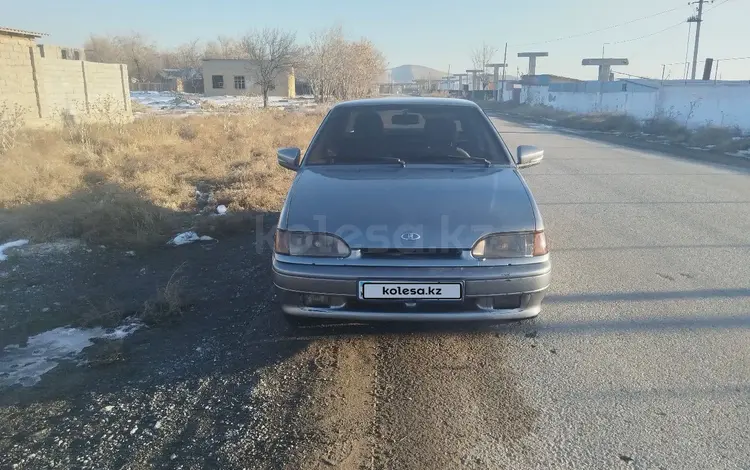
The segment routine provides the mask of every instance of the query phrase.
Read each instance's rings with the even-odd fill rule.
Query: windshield
[[[347,106],[333,109],[324,123],[303,164],[308,165],[338,165],[368,163],[394,163],[417,164],[422,163],[511,164],[509,159],[495,130],[480,111],[472,107],[443,105],[410,105],[377,105]]]

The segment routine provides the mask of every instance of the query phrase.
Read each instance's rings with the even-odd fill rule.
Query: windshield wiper
[[[406,163],[403,159],[396,157],[389,157],[385,156],[383,157],[368,157],[346,158],[337,161],[338,164],[356,164],[366,162],[381,162],[398,163],[401,167],[405,167]]]
[[[430,158],[434,158],[438,159],[443,158],[447,159],[456,160],[470,161],[484,164],[487,168],[488,167],[492,166],[492,162],[486,158],[474,156],[470,156],[446,155],[442,155],[438,156],[433,156],[424,160],[429,160]]]

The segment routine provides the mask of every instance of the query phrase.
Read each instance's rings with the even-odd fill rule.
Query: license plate
[[[362,281],[360,284],[359,294],[361,299],[370,300],[461,300],[463,297],[463,287],[461,283],[443,283],[375,282]]]

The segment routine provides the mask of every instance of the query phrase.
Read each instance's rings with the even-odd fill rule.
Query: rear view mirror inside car
[[[411,114],[406,113],[402,114],[397,114],[391,117],[391,123],[394,125],[414,125],[419,124],[420,120],[419,114]]]

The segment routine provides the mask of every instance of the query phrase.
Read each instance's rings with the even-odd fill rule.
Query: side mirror
[[[517,166],[520,168],[525,168],[539,164],[543,158],[544,154],[543,150],[534,146],[526,145],[517,146]]]
[[[277,150],[277,156],[278,164],[283,167],[290,170],[295,171],[299,170],[299,159],[302,151],[298,148],[290,147],[282,148]]]

